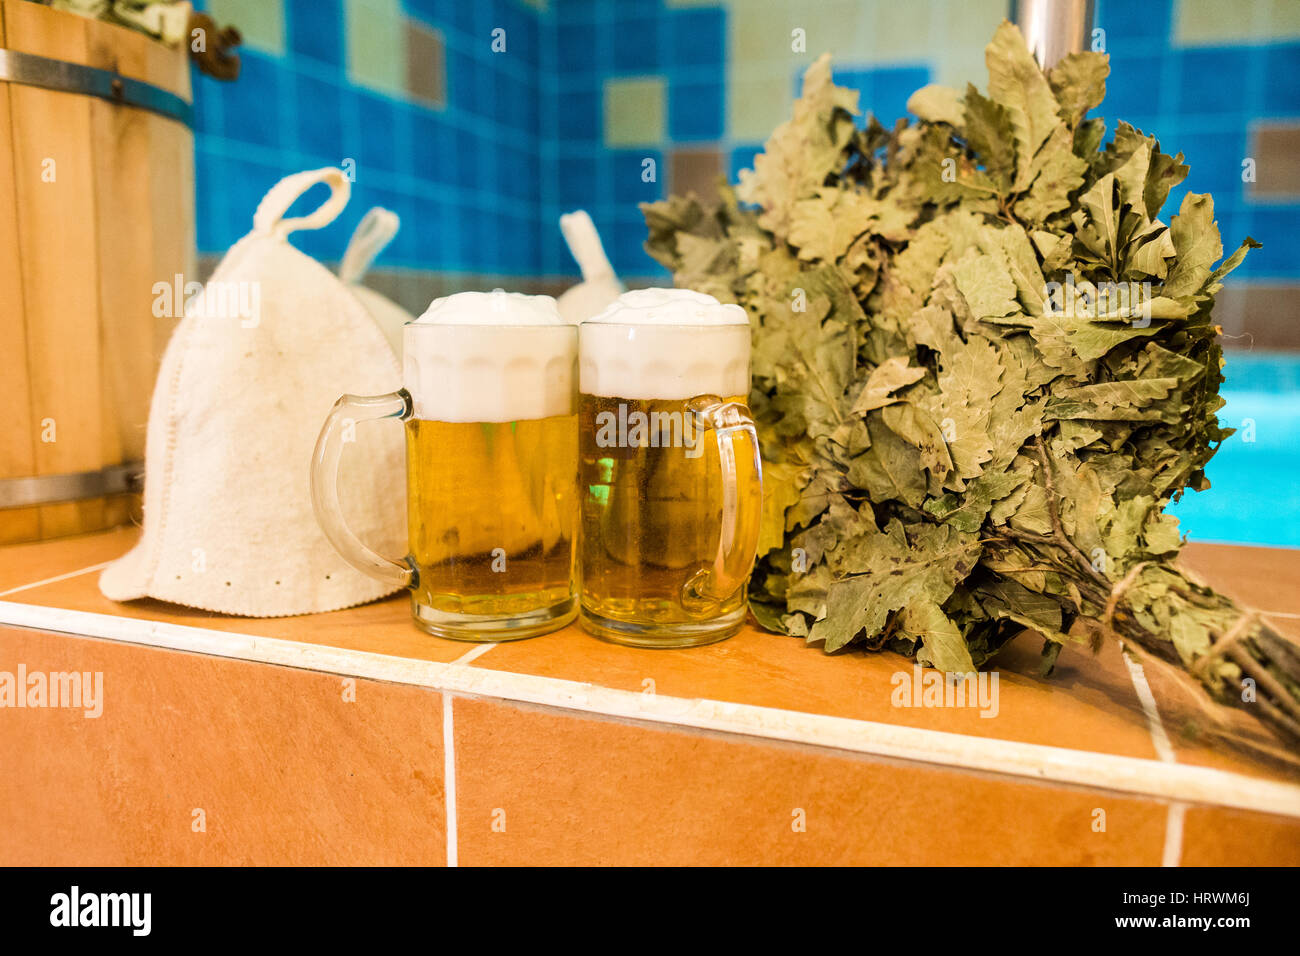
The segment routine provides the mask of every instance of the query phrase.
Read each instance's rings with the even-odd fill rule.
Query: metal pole
[[[1058,61],[1069,53],[1084,51],[1088,46],[1094,22],[1094,0],[1011,0],[1011,19],[1022,31],[1030,49],[1044,70],[1050,69]]]

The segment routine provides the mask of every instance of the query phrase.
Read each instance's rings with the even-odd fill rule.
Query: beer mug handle
[[[741,491],[751,487],[761,489],[762,469],[756,428],[749,409],[743,404],[723,401],[718,396],[702,396],[691,401],[687,406],[694,414],[697,427],[714,432],[718,448],[722,482],[722,519],[717,552],[712,567],[700,570],[683,588],[683,602],[687,605],[722,601],[731,596],[745,583],[755,560],[760,526],[761,496],[743,500]],[[738,455],[738,438],[747,439],[748,449]]]
[[[347,563],[358,570],[386,583],[406,587],[412,586],[415,577],[413,567],[381,556],[360,541],[347,525],[338,497],[338,471],[344,443],[345,430],[351,425],[388,418],[404,421],[411,416],[413,407],[410,394],[402,390],[378,396],[344,395],[335,403],[319,435],[313,455],[310,476],[311,497],[316,518],[325,536]]]

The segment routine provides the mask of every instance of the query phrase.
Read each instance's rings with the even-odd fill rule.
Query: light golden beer
[[[413,595],[415,605],[433,612],[424,617],[436,619],[439,613],[504,618],[562,604],[573,597],[577,508],[575,477],[577,450],[577,417],[573,414],[510,422],[454,423],[415,419],[406,422],[408,535],[411,562],[417,574]]]
[[[457,640],[495,642],[531,637],[561,628],[578,614],[575,569],[578,516],[576,391],[577,329],[561,320],[553,298],[495,291],[490,293],[466,292],[435,300],[419,319],[404,326],[402,388],[380,396],[343,395],[330,411],[316,444],[310,474],[313,508],[323,534],[351,566],[395,589],[408,588],[414,624],[433,635]],[[354,425],[385,419],[406,423],[407,555],[401,562],[374,551],[350,527],[339,496],[339,465]]]
[[[723,485],[717,443],[712,432],[697,426],[685,400],[644,400],[580,395],[580,485],[582,496],[582,605],[585,616],[647,626],[653,643],[673,643],[668,629],[697,625],[742,612],[746,595],[743,587],[719,601],[691,597],[690,582],[714,566],[722,520]],[[739,512],[750,520],[757,520],[761,506],[761,486],[755,473],[741,471]],[[736,457],[753,454],[748,437],[736,438]],[[743,403],[744,396],[731,396],[722,400]]]
[[[745,618],[745,584],[753,562],[761,510],[761,473],[753,422],[744,404],[749,385],[750,332],[745,311],[706,295],[678,288],[630,291],[579,329],[579,490],[582,516],[580,621],[585,629],[612,641],[642,646],[668,647],[710,643],[736,633]]]

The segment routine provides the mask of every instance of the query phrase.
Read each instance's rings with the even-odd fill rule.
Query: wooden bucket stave
[[[154,315],[154,284],[194,274],[193,134],[186,124],[158,113],[89,95],[0,81],[0,421],[0,544],[97,530],[125,523],[138,513],[139,494],[124,491],[123,478],[143,461],[148,408],[161,352],[178,318],[175,314]],[[107,71],[166,90],[188,103],[191,99],[188,57],[137,32],[18,0],[0,0],[0,48]]]

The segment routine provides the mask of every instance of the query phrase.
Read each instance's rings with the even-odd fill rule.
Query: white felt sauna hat
[[[618,279],[605,252],[597,229],[585,209],[560,216],[560,227],[571,252],[578,264],[583,278],[581,282],[564,292],[556,301],[561,317],[570,324],[578,324],[601,312],[616,300],[623,290],[623,285]]]
[[[373,207],[363,218],[354,232],[339,268],[339,277],[360,301],[383,332],[396,356],[400,357],[402,352],[403,326],[414,319],[413,315],[380,293],[363,285],[362,281],[374,260],[398,232],[401,222],[396,213],[380,207]]]
[[[327,542],[313,515],[308,473],[316,437],[334,402],[344,393],[374,395],[400,388],[400,368],[384,336],[357,299],[332,272],[288,244],[291,231],[326,227],[348,203],[349,181],[341,170],[329,168],[290,175],[271,189],[255,212],[252,231],[229,250],[201,294],[192,298],[165,352],[151,404],[147,435],[143,534],[134,549],[103,571],[99,588],[115,601],[149,597],[222,613],[264,617],[328,611],[367,602],[396,590],[349,567]],[[340,477],[342,499],[350,504],[349,522],[359,535],[391,554],[405,553],[404,453],[401,427],[357,429],[355,445],[345,449]],[[330,187],[330,198],[302,218],[284,218],[296,200],[319,182]]]

